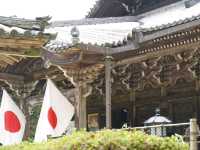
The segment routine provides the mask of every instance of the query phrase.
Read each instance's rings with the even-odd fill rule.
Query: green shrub
[[[142,132],[138,131],[122,131],[102,130],[104,131],[94,132],[87,132],[83,131],[75,132],[71,135],[56,139],[52,139],[47,142],[39,143],[32,143],[24,142],[21,144],[12,146],[2,147],[1,146],[0,150],[188,150],[189,148],[187,144],[181,142],[175,137],[159,138],[161,137],[151,136],[147,135]]]

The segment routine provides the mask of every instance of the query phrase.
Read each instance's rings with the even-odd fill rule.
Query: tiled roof
[[[139,20],[134,16],[125,16],[123,17],[114,17],[98,18],[86,18],[79,20],[73,20],[59,21],[55,21],[51,22],[51,23],[48,27],[48,28],[61,27],[73,26],[88,25],[106,24],[115,23],[132,22],[136,22]]]
[[[127,44],[129,40],[132,40],[132,33],[136,31],[139,31],[143,33],[150,33],[162,30],[179,25],[188,23],[200,19],[200,15],[196,15],[198,16],[191,16],[193,17],[183,19],[166,24],[161,24],[163,25],[147,28],[141,28],[139,23],[137,22],[133,22],[113,23],[107,24],[87,25],[83,25],[77,26],[80,32],[80,42],[84,43],[88,43],[100,45],[110,47],[117,47],[122,46]],[[57,38],[57,42],[54,41],[51,46],[54,45],[53,47],[55,47],[56,43],[59,45],[55,48],[59,50],[61,46],[62,47],[61,45],[66,45],[71,46],[72,39],[70,31],[75,26],[66,26],[68,27],[63,27],[51,28],[46,31],[51,33],[53,33],[57,32],[58,36]],[[66,44],[63,44],[63,40],[64,42]]]
[[[0,36],[5,36],[3,37],[8,36],[21,36],[19,35],[32,36],[36,35],[40,32],[39,31],[31,30],[27,30],[17,27],[10,27],[0,24]]]
[[[148,28],[144,28],[138,29],[144,33],[147,32],[152,32],[156,31],[154,32],[161,30],[172,27],[183,24],[188,23],[193,21],[198,20],[200,19],[200,13],[199,15],[190,17],[190,18],[181,19],[177,21],[175,21],[171,23],[165,24],[161,24],[163,25]]]
[[[73,21],[53,22],[51,28],[45,31],[55,33],[56,31],[58,35],[56,40],[61,41],[68,43],[72,43],[71,36],[71,32],[70,34],[71,29],[76,25],[80,32],[80,41],[86,44],[89,43],[100,45],[108,47],[117,47],[127,45],[132,43],[135,32],[141,32],[145,34],[149,34],[177,26],[187,24],[189,23],[190,26],[195,25],[195,24],[189,22],[195,22],[197,25],[200,24],[198,21],[200,18],[200,2],[188,8],[185,7],[184,1],[181,1],[146,13],[136,16],[121,17],[115,18],[92,18],[80,20]],[[127,18],[132,19],[132,21],[127,21]],[[174,29],[173,32],[177,32]],[[184,27],[183,29],[188,27]]]
[[[133,27],[136,28],[140,27],[138,22],[122,22],[120,23],[110,23],[106,24],[86,25],[82,25],[76,26],[78,29],[80,33],[79,40],[80,38],[80,42],[86,43],[90,43],[99,45],[107,43],[112,43],[118,41],[127,37],[128,33],[130,33],[131,32]],[[52,33],[57,33],[57,40],[60,41],[64,41],[70,43],[72,42],[71,31],[71,29],[75,26],[66,26],[64,27],[60,27],[50,28],[45,31],[45,32]]]
[[[52,34],[52,35],[48,33],[43,33],[42,31],[34,30],[27,30],[17,27],[11,27],[0,24],[0,37],[4,38],[17,37],[17,38],[21,37],[25,38],[24,37],[28,38],[41,37],[45,37],[49,39],[55,39],[55,35]]]
[[[66,42],[53,40],[53,41],[48,42],[45,46],[45,50],[46,48],[49,52],[50,51],[54,53],[58,53],[61,52],[66,49],[72,46],[72,44]]]
[[[0,16],[0,24],[10,27],[17,27],[28,30],[35,30],[42,31],[45,25],[48,25],[48,22],[51,18],[49,16],[45,17],[38,17],[34,20],[21,18],[9,17]]]
[[[153,11],[137,16],[139,19],[140,17],[139,21],[143,24],[139,27],[145,32],[145,30],[150,32],[153,31],[160,30],[182,24],[193,21],[199,19],[200,11],[199,13],[200,7],[200,2],[193,6],[189,8],[186,8],[184,1],[183,1],[172,4],[168,6],[162,7]]]
[[[43,31],[46,26],[50,24],[48,22],[50,18],[51,17],[39,17],[35,19],[37,20],[26,19],[20,18],[6,17],[0,16],[0,37],[4,38],[17,37],[17,38],[24,37],[28,38],[43,37],[50,39],[55,39],[55,35],[47,33],[44,33]]]

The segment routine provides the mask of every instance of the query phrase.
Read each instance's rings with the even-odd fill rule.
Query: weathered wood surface
[[[135,126],[143,125],[143,122],[150,117],[154,115],[155,108],[160,107],[161,109],[162,115],[163,115],[170,118],[173,122],[184,122],[188,121],[189,118],[194,117],[194,116],[197,112],[196,100],[194,84],[186,83],[186,85],[181,83],[179,83],[175,85],[173,89],[170,87],[167,88],[167,92],[166,96],[162,96],[159,94],[156,95],[155,93],[161,93],[161,89],[153,89],[149,90],[149,88],[144,90],[145,91],[136,91],[136,101],[134,106],[136,110],[135,111],[134,115],[136,115],[135,122]],[[128,110],[129,116],[129,117],[133,116],[129,113],[131,113],[133,108],[130,108],[130,99],[129,95],[124,94],[123,96],[117,94],[112,96],[112,109],[120,111],[120,110],[125,108]],[[104,114],[104,103],[103,99],[97,101],[96,102],[95,97],[90,97],[92,98],[88,100],[87,109],[88,109],[88,113],[95,113]],[[129,118],[130,122],[134,118]],[[193,88],[191,87],[189,86],[193,86]],[[102,121],[104,120],[100,120],[100,122]],[[199,110],[199,105],[198,108]]]

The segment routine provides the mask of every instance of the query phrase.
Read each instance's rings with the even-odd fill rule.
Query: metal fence
[[[200,139],[198,139],[200,136],[199,128],[197,124],[197,120],[195,119],[190,119],[190,122],[186,123],[169,124],[165,124],[149,126],[138,127],[130,128],[125,128],[128,130],[132,130],[137,129],[135,130],[140,130],[148,134],[160,136],[162,137],[174,135],[178,137],[181,141],[189,143],[190,147],[190,150],[198,150],[198,144],[200,143]],[[199,148],[200,150],[200,146],[199,144]]]
[[[173,136],[177,136],[178,139],[183,142],[189,143],[190,149],[191,150],[198,150],[198,145],[200,150],[200,133],[198,125],[196,119],[190,119],[190,122],[185,123],[169,124],[164,124],[148,126],[129,128],[128,128],[126,124],[124,127],[121,127],[125,130],[131,131],[132,130],[140,130],[148,134],[155,135],[163,137],[175,135]],[[120,129],[112,129],[115,130],[122,130]],[[67,133],[70,134],[70,133],[71,132]]]

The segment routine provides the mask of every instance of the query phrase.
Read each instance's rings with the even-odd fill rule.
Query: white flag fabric
[[[47,141],[47,136],[49,135],[53,137],[57,137],[62,135],[64,133],[68,126],[73,116],[74,112],[74,108],[72,104],[68,101],[66,97],[62,95],[62,94],[56,87],[50,79],[47,80],[47,85],[41,110],[40,115],[37,126],[34,141],[37,142]]]
[[[22,112],[5,90],[3,90],[3,94],[1,103],[1,107],[0,112],[1,110],[0,117],[0,143],[2,143],[4,145],[8,145],[17,144],[21,142],[22,141],[25,129],[25,126],[26,122],[24,114]]]

